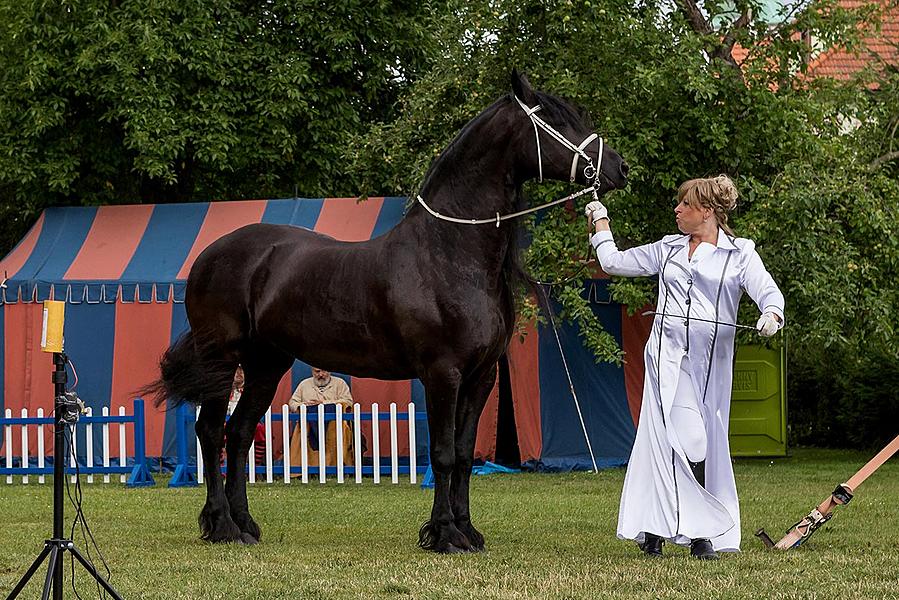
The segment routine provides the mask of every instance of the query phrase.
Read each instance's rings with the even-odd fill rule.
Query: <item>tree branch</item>
[[[743,30],[747,27],[751,20],[752,14],[751,8],[746,7],[739,17],[734,23],[722,40],[721,46],[727,49],[728,53],[731,52],[736,41],[736,37],[739,31]]]
[[[712,34],[712,29],[694,0],[676,0],[677,4],[685,16],[695,32],[704,35]]]
[[[868,165],[869,170],[873,170],[877,168],[883,164],[892,160],[899,158],[899,151],[891,151],[877,158]]]
[[[720,41],[713,44],[708,50],[709,56],[713,58],[718,58],[738,71],[742,78],[742,71],[733,57],[732,52],[738,33],[746,28],[750,24],[752,12],[750,7],[744,7],[740,15]],[[693,30],[697,33],[704,36],[711,36],[716,34],[710,23],[703,14],[695,0],[676,0],[678,6]]]

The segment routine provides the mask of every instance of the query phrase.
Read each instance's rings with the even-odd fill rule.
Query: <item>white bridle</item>
[[[542,165],[542,154],[538,128],[543,130],[557,142],[574,153],[570,171],[570,182],[574,183],[579,159],[583,158],[586,163],[584,174],[588,182],[593,181],[593,185],[596,186],[601,166],[604,141],[598,134],[592,133],[576,146],[558,131],[534,113],[542,109],[539,104],[532,107],[527,106],[522,100],[515,96],[516,100],[534,125],[535,137],[537,146],[539,182],[543,182]],[[583,150],[594,140],[598,140],[598,165],[594,166],[592,158]]]
[[[592,193],[594,200],[598,200],[600,185],[599,179],[604,143],[603,138],[594,133],[589,134],[578,146],[571,142],[562,134],[535,114],[542,106],[529,107],[515,95],[516,100],[531,121],[534,127],[537,148],[539,181],[543,182],[542,161],[542,154],[539,136],[539,129],[543,130],[554,140],[574,153],[570,173],[570,182],[574,183],[579,159],[583,158],[586,163],[584,170],[584,175],[590,186],[580,191],[560,199],[535,207],[504,215],[497,212],[494,218],[480,219],[467,219],[443,215],[431,208],[420,195],[416,195],[418,202],[433,216],[439,219],[455,223],[475,225],[493,223],[498,227],[502,221],[521,216]],[[594,140],[598,140],[598,164],[594,166],[592,158],[585,152],[585,148]]]

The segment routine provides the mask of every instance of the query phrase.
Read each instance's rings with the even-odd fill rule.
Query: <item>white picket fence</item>
[[[304,405],[300,406],[298,415],[290,413],[289,406],[285,404],[273,418],[271,407],[264,416],[265,442],[265,461],[261,466],[256,463],[255,441],[251,446],[249,453],[248,478],[249,483],[273,483],[278,479],[289,485],[297,474],[299,482],[306,483],[316,479],[321,483],[327,483],[329,473],[341,484],[351,480],[358,484],[363,482],[363,475],[371,475],[373,483],[380,483],[383,475],[389,475],[390,483],[399,484],[402,475],[408,475],[408,483],[417,484],[419,472],[425,470],[426,466],[420,466],[416,450],[416,420],[425,418],[425,413],[417,414],[414,403],[410,403],[406,411],[398,412],[396,404],[390,403],[388,413],[382,413],[376,402],[368,413],[363,413],[359,404],[354,404],[352,413],[345,415],[342,404],[335,405],[335,413],[326,415],[324,405],[319,405],[311,411]],[[351,423],[354,456],[353,465],[344,465],[344,427],[335,427],[336,440],[335,465],[326,465],[326,424],[334,421]],[[308,425],[310,421],[318,424],[318,465],[308,465]],[[398,425],[402,421],[408,421],[408,464],[400,465]],[[301,460],[299,465],[291,465],[290,448],[291,424],[298,422]],[[362,426],[365,421],[372,422],[370,444],[372,465],[363,465],[362,443]],[[273,421],[280,421],[283,459],[277,463],[273,460],[274,453]],[[381,451],[380,423],[389,423],[389,440],[384,440],[389,446],[389,463],[385,463]],[[197,483],[204,483],[204,468],[199,441],[194,435],[197,461],[195,474]]]
[[[86,408],[77,425],[70,429],[71,442],[67,460],[72,483],[76,482],[76,473],[85,474],[88,483],[93,483],[96,475],[101,475],[103,483],[110,483],[112,475],[119,474],[119,482],[134,486],[153,485],[153,480],[146,468],[144,442],[144,418],[143,401],[138,399],[134,401],[134,414],[127,415],[125,406],[118,407],[118,416],[111,416],[108,406],[101,409],[102,416],[96,418],[91,407]],[[3,420],[5,459],[2,470],[7,484],[13,484],[17,476],[21,478],[21,483],[27,484],[34,475],[40,484],[46,483],[46,475],[53,474],[53,467],[47,465],[47,456],[52,456],[52,442],[54,431],[53,417],[45,416],[43,408],[38,408],[34,416],[29,415],[28,409],[22,408],[20,417],[13,417],[12,409],[6,409]],[[95,462],[94,440],[96,435],[101,436],[101,465]],[[126,434],[130,434],[134,439],[135,455],[130,457],[126,453]],[[118,440],[117,456],[111,454],[111,428],[116,428]],[[84,456],[77,457],[78,439],[84,435]],[[16,467],[13,453],[17,437],[19,441],[21,452],[16,458],[19,462]],[[33,456],[30,452],[30,434],[35,435],[36,451]],[[45,441],[48,437],[51,441],[51,448],[47,448]],[[126,433],[126,425],[130,425],[130,431]],[[33,458],[37,466],[30,466]]]

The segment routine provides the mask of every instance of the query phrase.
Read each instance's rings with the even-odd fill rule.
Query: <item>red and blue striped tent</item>
[[[206,203],[52,208],[45,210],[28,234],[0,264],[0,272],[9,278],[0,293],[0,332],[0,410],[10,408],[16,417],[26,407],[31,415],[41,406],[48,413],[53,403],[51,355],[40,351],[42,300],[53,299],[66,301],[65,349],[77,370],[77,393],[97,415],[105,405],[114,414],[120,406],[130,407],[134,391],[157,377],[159,355],[188,327],[183,302],[187,274],[199,253],[215,239],[244,225],[259,222],[299,225],[347,241],[365,240],[385,233],[402,218],[405,198],[370,198],[365,200],[332,198],[264,200]],[[513,413],[522,463],[545,469],[590,468],[590,460],[552,329],[533,328],[523,341],[513,340],[509,350]],[[560,335],[597,459],[605,465],[625,463],[633,440],[642,382],[642,345],[646,335],[639,320],[627,318],[621,306],[608,301],[604,280],[592,280],[585,289],[598,316],[629,353],[625,368],[595,364],[591,355],[582,348],[575,327],[561,326]],[[366,409],[376,401],[382,408],[394,401],[403,410],[411,400],[424,408],[424,391],[419,381],[387,382],[346,376],[356,400]],[[147,407],[147,456],[170,458],[176,454],[174,413]],[[493,457],[500,407],[498,388],[486,408],[479,433],[478,456],[487,459]],[[274,406],[279,409],[299,381],[309,375],[309,366],[298,361],[279,387]],[[38,442],[31,436],[32,456]]]

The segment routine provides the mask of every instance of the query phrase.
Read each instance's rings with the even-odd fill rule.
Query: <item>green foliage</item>
[[[393,118],[395,99],[431,61],[431,16],[441,12],[441,1],[401,2],[274,0],[263,2],[172,0],[87,1],[51,3],[34,0],[3,0],[0,6],[0,196],[5,216],[0,254],[4,253],[45,206],[57,204],[94,204],[228,199],[293,195],[295,189],[305,195],[353,195],[342,158],[349,136],[373,121]]]

